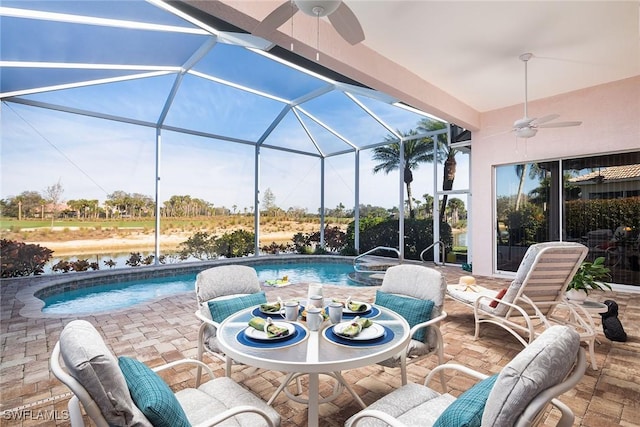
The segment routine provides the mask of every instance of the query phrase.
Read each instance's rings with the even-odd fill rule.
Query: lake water
[[[457,233],[453,233],[453,246],[468,246],[467,243],[467,231]]]

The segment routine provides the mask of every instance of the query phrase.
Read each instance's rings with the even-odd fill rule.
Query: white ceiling
[[[639,1],[409,1],[397,0],[393,1],[347,0],[347,4],[360,20],[366,36],[364,44],[409,70],[480,112],[522,103],[524,99],[524,65],[518,58],[521,53],[530,52],[535,56],[529,63],[529,101],[634,76],[640,75],[640,58]]]
[[[640,75],[640,1],[590,0],[555,1],[531,0],[490,1],[428,0],[344,0],[359,19],[365,34],[364,45],[403,67],[477,111],[482,112],[523,103],[524,97],[524,65],[518,58],[521,53],[532,52],[535,56],[529,64],[529,99],[533,100],[634,76]],[[259,21],[286,0],[222,0],[226,4],[252,14]],[[302,30],[315,40],[315,26],[309,17],[304,21],[296,15],[296,39]],[[215,3],[199,0],[184,0],[216,15]],[[289,21],[279,28],[283,35],[291,35],[291,27]],[[248,24],[244,27],[251,31],[256,24]],[[253,4],[253,14],[247,4]],[[240,20],[235,25],[243,26]]]

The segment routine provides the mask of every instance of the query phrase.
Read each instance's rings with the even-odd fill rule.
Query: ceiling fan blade
[[[579,126],[583,122],[579,121],[568,121],[564,122],[562,122],[543,124],[536,127],[540,128],[547,128],[564,127]]]
[[[352,45],[362,42],[365,38],[363,30],[357,18],[351,9],[343,2],[342,2],[336,11],[329,15],[328,17],[331,23],[336,30],[346,41]]]
[[[268,15],[256,26],[253,33],[259,35],[267,35],[272,33],[294,16],[297,11],[299,10],[295,3],[287,0]]]
[[[542,118],[534,119],[532,122],[533,125],[539,125],[556,119],[560,117],[560,115],[556,114],[549,114],[549,115],[541,117]]]
[[[516,129],[510,129],[508,130],[504,130],[499,132],[493,133],[489,135],[483,137],[482,139],[489,139],[498,136],[508,134],[516,131],[514,130]]]

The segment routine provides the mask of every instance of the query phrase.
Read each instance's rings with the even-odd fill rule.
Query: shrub
[[[117,262],[111,259],[103,261],[103,262],[107,267],[112,268],[116,266]]]
[[[138,252],[131,252],[130,255],[129,259],[126,260],[125,264],[134,267],[140,266],[142,261],[142,257],[140,253]]]
[[[399,244],[399,220],[395,219],[388,219],[380,221],[367,221],[365,227],[360,226],[360,249],[362,253],[380,246],[397,248]],[[404,222],[404,237],[405,249],[404,254],[406,259],[410,259],[419,260],[421,252],[433,243],[433,221],[430,219],[413,219],[407,218]],[[450,250],[452,246],[452,234],[450,225],[444,222],[440,224],[440,235],[446,250]],[[433,249],[430,249],[425,255],[426,260],[433,257]],[[350,238],[347,245],[353,247],[355,242]],[[349,226],[351,230],[355,229],[352,222]]]
[[[640,228],[640,197],[626,197],[628,198],[593,200],[575,200],[566,202],[566,231],[568,236],[575,237],[580,237],[586,235],[590,230],[605,229],[615,230],[619,225],[629,226],[636,229]]]
[[[304,254],[309,254],[311,251],[315,254],[325,254],[331,252],[340,252],[345,248],[348,235],[337,227],[332,227],[326,226],[324,233],[324,248],[320,248],[321,235],[319,231],[307,234],[299,233],[295,234],[292,239],[293,243],[293,247],[296,252]],[[312,246],[316,248],[314,251],[311,250]]]
[[[304,234],[299,232],[294,235],[292,239],[294,251],[299,253],[304,254],[306,249],[304,248],[309,248],[311,245],[310,234]]]
[[[529,246],[535,243],[548,240],[547,231],[546,219],[543,213],[541,213],[538,207],[532,204],[528,204],[517,211],[512,211],[507,214],[509,231],[509,244],[515,246]]]
[[[68,272],[72,269],[72,265],[67,261],[65,260],[61,260],[52,266],[52,271],[57,272],[67,273]]]
[[[340,255],[345,256],[357,256],[358,254],[356,250],[353,246],[345,246],[344,248],[340,250]]]
[[[180,256],[185,259],[191,256],[199,260],[213,259],[217,257],[217,252],[216,239],[214,235],[210,235],[206,232],[200,231],[195,233],[186,241],[180,244],[181,247]]]
[[[28,244],[4,239],[0,239],[0,252],[1,256],[0,267],[0,276],[4,278],[11,277],[17,277],[33,275],[39,275],[44,273],[44,266],[50,259],[53,251],[45,247],[35,244]]]
[[[261,248],[262,251],[269,254],[277,254],[282,252],[286,252],[290,250],[290,246],[283,244],[277,244],[276,242],[272,242],[268,245],[266,245]]]
[[[73,270],[77,272],[86,271],[91,267],[91,263],[89,263],[87,259],[83,259],[81,260],[79,259],[71,263]]]
[[[224,256],[227,258],[240,257],[248,255],[254,252],[254,246],[255,234],[244,230],[237,230],[230,233],[226,233],[215,241],[216,249],[219,254]]]

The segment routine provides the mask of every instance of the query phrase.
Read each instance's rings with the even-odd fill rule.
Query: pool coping
[[[29,282],[17,290],[15,296],[23,305],[19,312],[20,316],[27,318],[59,318],[93,316],[97,314],[114,313],[127,310],[138,305],[114,310],[98,311],[86,314],[55,314],[43,313],[44,302],[37,296],[48,296],[57,293],[97,285],[152,278],[165,277],[177,274],[193,274],[215,266],[235,264],[253,265],[287,263],[292,261],[308,263],[318,262],[327,263],[353,263],[354,257],[350,256],[330,255],[313,255],[288,254],[284,255],[265,255],[257,257],[244,257],[158,265],[94,271],[67,273],[43,276],[37,276],[38,280],[34,280],[33,276],[15,279],[21,281]],[[147,303],[169,297],[176,294],[162,296],[146,301]],[[184,294],[195,292],[195,285],[193,290]]]

